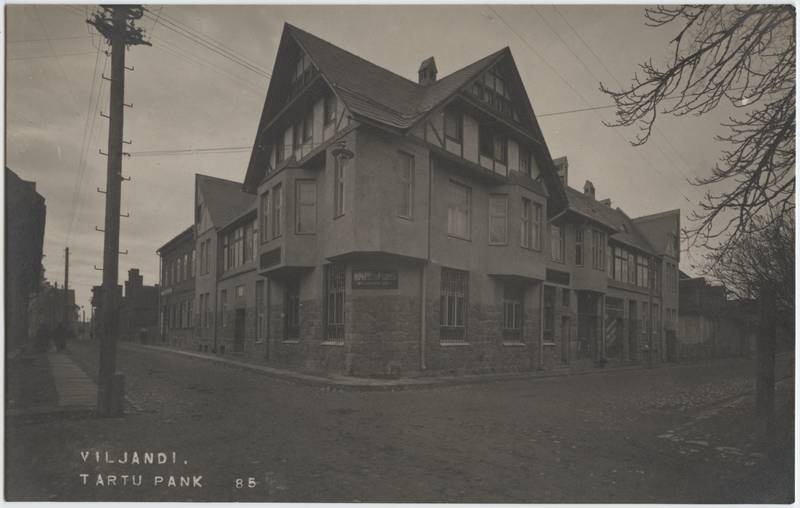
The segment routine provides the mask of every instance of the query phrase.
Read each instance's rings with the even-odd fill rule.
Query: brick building
[[[159,331],[159,305],[159,285],[151,286],[144,285],[143,277],[138,268],[128,270],[128,279],[124,283],[124,294],[121,300],[119,319],[119,330],[120,336],[123,340],[148,342],[155,341]]]
[[[544,368],[581,363],[631,362],[666,359],[665,332],[677,321],[678,210],[634,219],[606,200],[597,201],[593,184],[587,181],[582,192],[569,187],[567,158],[552,159],[508,47],[438,80],[434,58],[423,60],[415,83],[291,26],[285,25],[243,186],[197,175],[196,245],[205,268],[196,278],[196,310],[205,316],[194,347],[243,354],[298,368],[374,376],[414,375],[424,371],[485,372]]]

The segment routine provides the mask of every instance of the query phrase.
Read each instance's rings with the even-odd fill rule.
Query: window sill
[[[287,340],[282,340],[282,343],[285,344],[299,344],[299,340],[297,339],[289,339]]]
[[[489,242],[488,245],[491,246],[502,246],[500,247],[508,246],[508,242],[507,241],[505,242]]]
[[[451,238],[464,241],[471,242],[471,239],[467,237],[464,237],[449,233],[448,233],[447,237]]]
[[[397,213],[397,218],[398,218],[411,222],[414,220],[412,216],[408,216]]]
[[[505,342],[505,341],[501,344],[505,347],[526,347],[527,345],[526,343],[522,342],[512,341],[514,342]]]
[[[557,346],[555,342],[544,342],[543,341],[542,346],[553,347]]]
[[[321,341],[320,345],[325,346],[344,346],[344,342],[343,340],[339,341],[333,341],[327,340],[322,342]]]
[[[442,347],[451,347],[470,346],[470,343],[465,341],[446,341],[444,342],[440,341],[439,345]]]

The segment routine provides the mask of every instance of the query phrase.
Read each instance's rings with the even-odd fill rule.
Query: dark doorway
[[[638,352],[639,348],[637,339],[639,331],[640,325],[637,318],[638,312],[638,306],[636,300],[629,301],[628,323],[629,361],[634,362],[638,362]]]
[[[234,336],[234,352],[244,352],[245,319],[245,309],[236,309],[235,313]]]
[[[570,318],[566,316],[562,316],[561,321],[561,360],[563,364],[568,364],[570,360],[571,328],[571,322]]]

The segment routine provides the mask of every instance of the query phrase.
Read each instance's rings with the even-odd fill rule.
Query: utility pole
[[[109,112],[109,127],[107,161],[107,179],[104,235],[103,278],[102,291],[103,311],[100,347],[97,410],[98,416],[120,416],[123,411],[124,389],[124,377],[116,372],[116,343],[118,331],[119,304],[117,290],[118,280],[120,206],[122,174],[122,157],[124,104],[125,59],[126,46],[143,44],[151,45],[143,39],[142,29],[134,26],[134,22],[143,16],[143,6],[125,5],[107,5],[87,21],[103,35],[111,46],[111,66]]]
[[[64,288],[64,308],[63,321],[65,326],[69,326],[70,309],[68,292],[69,284],[69,247],[65,247],[65,265]]]

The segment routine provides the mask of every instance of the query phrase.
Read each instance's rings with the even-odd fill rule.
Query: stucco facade
[[[553,161],[507,47],[437,82],[435,72],[421,70],[419,84],[406,80],[287,24],[281,43],[244,184],[197,175],[195,249],[201,254],[195,283],[197,326],[193,348],[224,354],[243,355],[281,366],[361,376],[406,376],[437,372],[462,373],[512,371],[643,361],[643,351],[654,360],[666,359],[663,311],[667,305],[662,266],[670,258],[677,268],[677,246],[669,240],[679,229],[678,210],[642,219],[642,226],[608,202],[596,200],[591,182],[585,193],[569,188],[566,158]],[[625,277],[612,261],[622,252],[645,271]],[[640,312],[655,316],[644,327]]]

